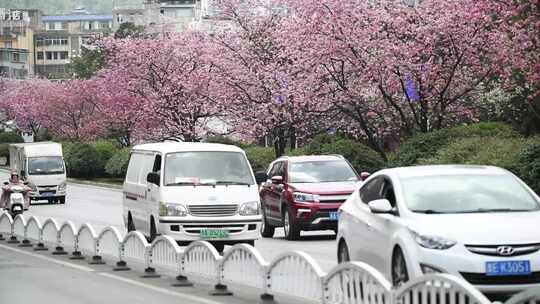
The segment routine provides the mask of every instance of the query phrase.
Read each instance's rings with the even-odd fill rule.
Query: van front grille
[[[221,205],[190,205],[188,206],[190,214],[194,216],[207,217],[231,216],[237,213],[238,205],[234,204],[225,204]]]

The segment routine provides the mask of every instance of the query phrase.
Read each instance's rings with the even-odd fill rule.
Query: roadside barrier
[[[34,246],[34,250],[47,250],[46,245],[56,247],[52,254],[67,254],[66,249],[71,251],[71,259],[84,259],[88,256],[90,264],[104,264],[106,260],[117,263],[114,270],[129,270],[128,264],[134,262],[144,265],[144,278],[155,278],[160,276],[155,268],[162,269],[176,273],[176,280],[173,286],[193,286],[190,277],[201,278],[215,286],[209,294],[224,296],[233,294],[228,287],[249,288],[260,292],[261,303],[274,303],[274,296],[283,296],[308,302],[326,304],[421,304],[430,303],[453,304],[492,304],[483,294],[463,279],[446,274],[431,274],[412,280],[395,290],[381,273],[365,263],[355,262],[339,264],[326,274],[313,258],[302,252],[283,253],[268,263],[254,247],[244,244],[235,245],[221,256],[209,242],[197,241],[183,249],[179,247],[174,239],[168,236],[158,236],[150,244],[142,233],[133,230],[123,237],[116,227],[108,227],[97,233],[90,224],[83,224],[77,230],[73,222],[67,221],[61,225],[53,218],[46,219],[42,225],[39,219],[33,216],[26,220],[21,214],[12,219],[8,213],[1,213],[0,218],[0,239],[23,246]],[[540,304],[540,288],[533,288],[513,296],[504,304]]]

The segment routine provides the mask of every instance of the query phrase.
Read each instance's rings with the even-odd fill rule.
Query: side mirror
[[[147,176],[147,182],[150,183],[154,184],[158,186],[160,185],[160,177],[158,173],[154,172],[149,172]]]
[[[365,181],[371,174],[368,172],[361,172],[360,176],[362,181]]]
[[[369,202],[368,205],[372,213],[377,214],[391,214],[393,213],[393,209],[390,203],[387,199],[380,199]]]
[[[5,185],[6,185],[10,184],[7,182],[2,183]]]
[[[271,179],[272,183],[276,185],[282,184],[283,182],[283,177],[281,176],[273,176]]]
[[[25,177],[26,176],[26,172],[23,170],[21,170],[20,175],[21,177]]]
[[[265,171],[259,171],[255,173],[256,184],[257,183],[259,185],[267,180],[268,180],[268,176]]]
[[[30,182],[25,182],[27,181],[23,182],[24,185],[28,185],[29,183]]]

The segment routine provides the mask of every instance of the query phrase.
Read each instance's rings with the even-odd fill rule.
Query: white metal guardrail
[[[139,231],[133,231],[123,236],[115,227],[108,227],[97,233],[90,224],[83,224],[77,230],[73,222],[67,221],[60,225],[55,219],[49,218],[42,223],[38,218],[33,216],[27,220],[19,214],[13,220],[9,214],[3,212],[0,216],[0,239],[23,246],[33,246],[35,250],[47,250],[47,246],[52,246],[56,249],[51,254],[69,254],[65,251],[70,249],[73,259],[84,259],[85,255],[91,259],[90,263],[104,263],[103,259],[116,262],[116,270],[129,270],[127,262],[139,262],[146,268],[143,277],[159,277],[155,268],[171,271],[177,274],[177,282],[172,286],[193,286],[188,277],[202,278],[215,285],[211,295],[232,295],[227,285],[250,288],[259,291],[263,301],[272,302],[274,295],[280,295],[315,303],[330,304],[439,304],[492,304],[485,296],[465,280],[446,274],[427,275],[409,282],[396,290],[379,272],[369,265],[359,262],[340,264],[327,273],[323,272],[317,263],[308,255],[302,252],[283,253],[268,263],[254,247],[244,244],[232,246],[222,257],[210,243],[197,240],[182,250],[177,244],[175,240],[168,236],[159,236],[150,244]],[[516,295],[507,301],[506,304],[540,304],[540,288],[533,288]]]

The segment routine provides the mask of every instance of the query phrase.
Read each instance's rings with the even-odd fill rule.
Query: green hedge
[[[92,144],[98,154],[99,158],[98,173],[100,175],[106,175],[106,165],[110,159],[119,149],[118,145],[111,141],[105,140],[99,140]]]
[[[256,146],[252,146],[245,149],[246,154],[254,172],[261,171],[265,171],[270,163],[275,159],[274,148],[268,148]]]
[[[0,143],[23,143],[24,141],[24,139],[16,132],[0,132]]]
[[[428,133],[419,134],[410,138],[401,144],[399,149],[388,166],[409,166],[421,162],[422,159],[428,159],[434,157],[438,150],[451,142],[461,138],[480,137],[489,137],[508,138],[519,137],[518,133],[512,129],[512,127],[506,124],[497,122],[485,122],[475,124],[439,130]]]
[[[63,145],[64,149],[64,157],[66,164],[68,176],[82,178],[91,178],[99,176],[101,168],[100,167],[101,163],[100,156],[95,147],[87,143],[71,143]]]
[[[540,137],[529,139],[529,143],[522,148],[518,155],[518,159],[519,165],[520,175],[528,185],[540,195]]]
[[[108,175],[115,177],[125,177],[127,170],[128,165],[130,156],[130,149],[126,148],[125,149],[117,150],[107,162],[105,166],[105,170]]]

